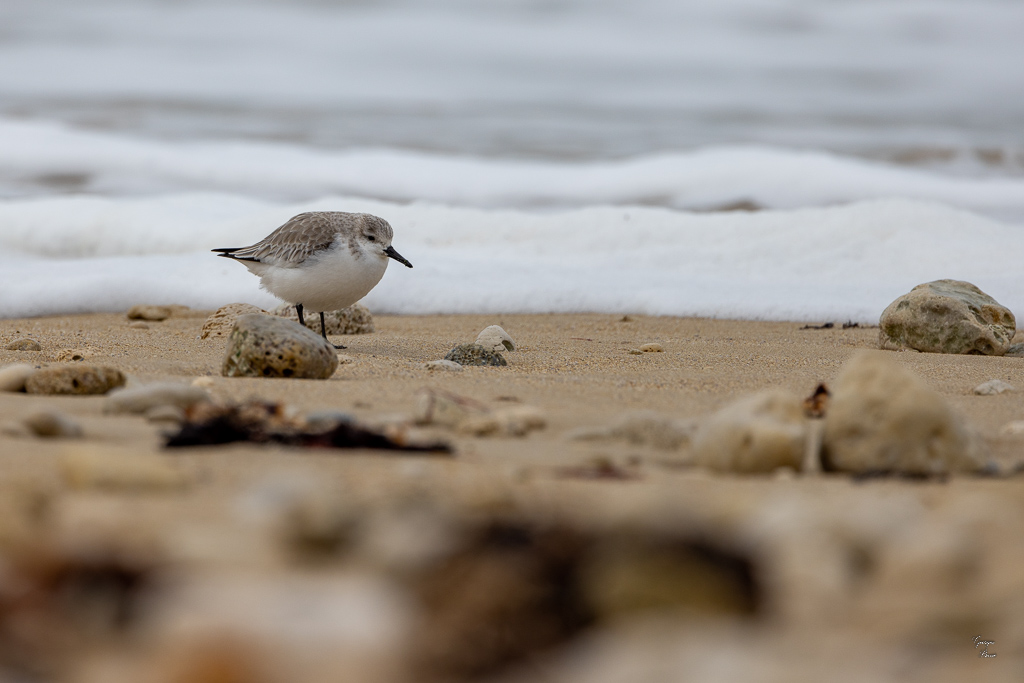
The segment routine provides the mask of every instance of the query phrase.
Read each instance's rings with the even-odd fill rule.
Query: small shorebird
[[[220,256],[241,262],[253,273],[260,277],[262,289],[296,306],[300,324],[304,325],[304,307],[319,312],[323,338],[327,339],[323,312],[345,308],[360,300],[381,280],[391,258],[410,268],[414,267],[392,247],[393,231],[387,221],[369,214],[337,212],[310,212],[297,215],[256,244],[246,247],[212,249]],[[335,344],[336,349],[346,348]]]

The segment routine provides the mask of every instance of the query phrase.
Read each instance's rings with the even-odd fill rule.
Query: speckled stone
[[[263,377],[325,379],[331,377],[339,365],[333,346],[319,335],[295,322],[275,316],[250,314],[238,317],[229,339],[221,374],[227,377]]]
[[[242,303],[233,303],[221,307],[208,317],[202,328],[200,338],[203,339],[223,337],[229,336],[239,316],[250,314],[260,314],[267,315],[267,311],[253,305]]]
[[[958,354],[976,354],[1000,356],[1007,353],[1016,330],[1014,314],[971,283],[953,280],[940,280],[915,286],[909,293],[898,298],[885,309],[880,318],[879,344],[882,349],[896,350],[908,348],[924,352]]]
[[[5,348],[11,351],[40,351],[42,346],[36,341],[29,338],[20,338],[9,343]]]
[[[373,317],[369,310],[363,305],[357,303],[346,308],[334,311],[325,312],[325,326],[327,334],[334,335],[366,334],[375,332]],[[272,310],[270,314],[298,322],[298,315],[294,306],[286,304]],[[306,310],[304,316],[306,327],[315,332],[320,334],[320,326],[319,313]]]
[[[62,394],[79,395],[104,394],[112,389],[125,385],[126,378],[121,371],[110,367],[75,364],[76,365],[60,365],[39,369],[27,378],[25,386],[27,392],[33,394]]]
[[[463,344],[455,347],[447,353],[444,359],[455,362],[463,366],[507,366],[507,362],[499,352],[492,351],[478,344]]]

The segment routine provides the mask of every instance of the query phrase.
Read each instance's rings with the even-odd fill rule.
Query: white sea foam
[[[402,201],[416,200],[485,207],[558,207],[641,204],[704,210],[746,201],[768,208],[794,208],[893,197],[938,201],[1000,217],[1024,220],[1024,178],[967,178],[916,170],[818,152],[752,147],[715,148],[687,153],[662,154],[617,161],[574,163],[475,158],[391,150],[322,151],[297,146],[254,142],[172,142],[77,130],[55,124],[31,123],[0,119],[0,178],[11,184],[71,175],[79,177],[79,191],[110,194],[222,190],[254,196],[283,196],[303,201],[327,193]],[[121,248],[119,238],[109,248]]]
[[[660,208],[596,207],[546,213],[384,202],[330,197],[308,203],[283,205],[211,195],[180,195],[145,199],[72,198],[0,202],[0,224],[7,226],[0,238],[0,316],[11,317],[52,313],[123,310],[135,303],[178,303],[207,308],[238,300],[268,306],[275,302],[245,269],[205,250],[254,242],[294,213],[311,208],[373,212],[388,218],[396,229],[395,247],[415,264],[415,269],[394,268],[365,301],[374,311],[391,313],[548,312],[599,311],[762,319],[875,321],[883,306],[918,283],[939,278],[967,278],[1015,310],[1024,310],[1024,279],[1017,256],[1024,250],[1024,230],[934,203],[900,200],[877,200],[836,207],[748,213],[696,214]],[[46,225],[62,226],[45,241]]]

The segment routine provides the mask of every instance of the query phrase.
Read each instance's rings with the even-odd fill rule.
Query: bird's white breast
[[[261,286],[274,295],[293,304],[301,304],[309,311],[331,311],[347,307],[363,298],[381,279],[387,267],[387,258],[364,254],[357,259],[346,244],[335,244],[332,248],[293,267],[265,265],[261,277]]]

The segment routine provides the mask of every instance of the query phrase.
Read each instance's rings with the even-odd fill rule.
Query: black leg
[[[305,326],[303,311],[303,304],[296,304],[295,306],[296,308],[300,325]]]
[[[321,331],[323,338],[329,342],[326,333],[324,312],[320,312]],[[335,349],[345,349],[346,347],[342,345],[333,345]]]

